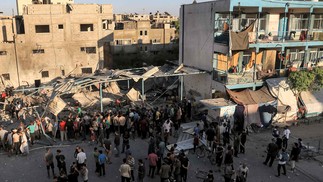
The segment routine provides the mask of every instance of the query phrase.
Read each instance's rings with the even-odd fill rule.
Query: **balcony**
[[[258,33],[258,38],[257,40],[256,33],[257,32],[249,32],[249,48],[277,48],[278,46],[283,47],[295,47],[316,46],[320,46],[322,45],[323,37],[323,32],[321,31],[315,31],[315,30],[310,34],[307,35],[308,30],[303,30],[299,31],[289,31],[285,33],[286,35],[284,41],[282,36],[283,32],[271,32],[267,35],[263,33]]]
[[[263,82],[263,79],[258,78],[257,74],[258,74],[257,70],[255,73],[254,71],[241,73],[228,73],[216,70],[214,70],[213,73],[213,80],[221,83],[225,85],[227,88],[232,89],[238,89],[262,86]]]

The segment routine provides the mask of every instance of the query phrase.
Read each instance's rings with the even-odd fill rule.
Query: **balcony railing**
[[[285,33],[284,41],[289,41],[287,42],[294,41],[323,41],[323,30],[321,31],[313,31],[313,32],[309,34],[307,30],[299,30],[295,31],[291,30]],[[249,35],[249,43],[253,43],[257,42],[264,43],[269,42],[267,43],[276,42],[282,42],[283,40],[283,33],[278,31],[274,31],[276,32],[271,32],[267,34],[260,32],[258,34],[258,40],[257,37],[257,33],[255,32],[250,32]]]

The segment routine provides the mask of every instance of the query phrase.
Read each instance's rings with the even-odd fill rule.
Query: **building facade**
[[[112,34],[114,29],[113,18],[112,5],[82,4],[32,4],[26,6],[23,15],[12,18],[8,18],[0,22],[2,25],[2,41],[0,44],[0,59],[3,65],[8,65],[0,67],[0,72],[12,86],[33,85],[37,86],[41,83],[48,82],[55,78],[65,76],[76,74],[90,74],[104,66],[104,46],[113,40]]]
[[[22,15],[26,13],[28,4],[29,5],[36,4],[73,4],[74,2],[74,0],[16,0],[17,9],[17,13],[18,15]]]
[[[169,51],[169,54],[173,54],[172,51],[178,47],[178,43],[176,41],[178,38],[176,34],[176,29],[169,23],[156,23],[149,20],[124,20],[115,22],[115,29],[113,33],[113,42],[110,43],[109,47],[106,52],[107,57],[110,62],[108,67],[120,64],[120,59],[124,59],[124,57],[119,57],[119,55],[127,55],[131,62],[131,57],[135,57],[141,53],[145,53],[155,55],[159,54],[162,51],[166,52]]]
[[[185,77],[185,88],[187,92],[190,89],[199,91],[205,98],[211,98],[212,92],[219,91],[225,92],[225,88],[232,89],[255,88],[262,86],[264,79],[274,76],[286,76],[288,71],[323,65],[323,2],[311,1],[268,1],[256,0],[252,1],[248,0],[219,0],[208,2],[185,5],[181,5],[180,16],[181,25],[180,30],[180,62],[185,65],[194,67],[208,71],[209,75],[202,75],[191,77]]]
[[[18,80],[14,77],[17,77],[17,72],[16,51],[14,42],[15,36],[14,32],[12,31],[14,27],[14,18],[10,16],[1,16],[0,14],[0,59],[1,65],[0,70],[0,80],[3,86],[4,85],[11,85],[12,80],[16,82]]]
[[[116,14],[114,15],[114,19],[116,22],[133,20],[136,21],[143,21],[150,20],[152,24],[153,23],[172,23],[178,21],[178,17],[172,15],[167,12],[161,13],[158,10],[156,13],[142,14],[135,13],[131,14]]]
[[[144,21],[129,21],[117,22],[115,25],[114,36],[114,40],[112,44],[114,48],[113,52],[116,53],[123,51],[126,53],[134,53],[138,51],[147,51],[151,52],[160,50],[163,48],[168,49],[171,45],[175,39],[175,28],[171,28],[170,24],[163,24],[159,27],[152,27],[151,22],[148,20]]]

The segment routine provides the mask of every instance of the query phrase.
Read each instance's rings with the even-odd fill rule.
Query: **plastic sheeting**
[[[267,88],[266,87],[262,87],[262,88],[256,91],[253,91],[249,89],[246,89],[242,91],[238,92],[232,91],[228,89],[227,90],[227,91],[231,98],[232,99],[238,104],[242,105],[257,104],[271,102],[275,100],[275,98],[269,93]]]
[[[269,103],[259,104],[259,108],[258,109],[260,116],[261,122],[264,127],[269,127],[267,126],[271,125],[273,117],[277,112],[277,99],[275,102]]]
[[[278,112],[274,119],[275,121],[280,122],[292,121],[296,119],[297,117],[297,113],[298,109],[296,96],[295,96],[288,83],[287,82],[287,78],[285,77],[280,77],[282,78],[277,78],[267,79],[266,81],[270,92],[274,97],[278,98],[278,104],[277,108],[286,108],[288,106],[291,108],[287,110],[283,109],[283,111],[278,111]]]
[[[244,112],[247,112],[246,118],[245,122],[246,120],[245,124],[249,124],[247,125],[254,123],[261,123],[259,111],[258,113],[258,109],[259,105],[257,104],[250,104],[245,106],[246,111]]]
[[[254,27],[255,21],[249,25],[245,30],[241,32],[237,32],[231,31],[230,32],[231,50],[247,50],[249,47],[249,32],[252,32]]]
[[[305,92],[301,92],[301,98],[306,108],[307,113],[322,113],[323,111],[323,89],[319,90],[321,91],[311,92],[309,91]]]

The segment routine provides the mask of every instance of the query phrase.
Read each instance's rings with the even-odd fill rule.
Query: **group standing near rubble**
[[[114,146],[117,150],[119,156],[119,146],[122,142],[122,153],[126,153],[126,158],[127,162],[131,158],[130,139],[140,138],[145,139],[149,138],[150,144],[148,154],[155,153],[158,155],[157,172],[163,174],[161,178],[167,180],[167,174],[164,170],[168,169],[166,165],[170,165],[170,161],[175,161],[174,150],[165,156],[164,151],[169,143],[168,139],[171,135],[177,136],[180,124],[186,119],[185,112],[190,115],[191,111],[186,112],[187,109],[191,109],[191,105],[172,104],[149,109],[142,107],[128,109],[126,112],[122,112],[121,108],[112,108],[103,113],[99,112],[85,112],[79,107],[76,112],[72,112],[58,120],[52,119],[48,117],[40,118],[36,117],[27,124],[25,118],[18,114],[22,108],[22,104],[18,101],[16,101],[12,116],[19,124],[19,126],[8,131],[1,125],[0,132],[1,146],[8,154],[8,156],[16,155],[27,155],[31,146],[45,134],[55,140],[59,138],[62,142],[67,140],[71,141],[80,139],[84,141],[89,140],[90,144],[97,145],[104,148],[104,152],[99,151],[102,159],[98,160],[100,168],[104,168],[104,164],[102,155],[106,155],[107,163],[111,163],[111,157]],[[66,167],[62,167],[62,163],[66,160],[58,156],[57,163],[59,167],[59,174],[54,178],[61,182],[68,176],[66,172]],[[48,148],[44,157],[48,171],[48,176],[50,176],[50,168],[55,175],[52,165],[54,162],[50,149]],[[85,168],[86,161],[85,159],[81,165],[77,159],[77,167],[69,172],[74,174]],[[144,179],[145,170],[142,166],[142,160],[138,160],[141,169],[138,173],[139,181]],[[180,167],[181,169],[176,170],[181,172],[176,176],[183,176],[186,180],[187,172],[187,168]],[[130,176],[134,181],[134,172],[130,169]],[[112,148],[111,135],[114,135],[114,145]],[[121,178],[127,182],[129,177],[125,176]],[[188,159],[182,155],[186,162],[188,167]],[[131,162],[131,169],[132,169],[135,162]],[[105,171],[98,171],[104,175]],[[79,148],[77,155],[80,153]],[[166,157],[164,162],[161,161]],[[167,157],[169,160],[165,162]]]
[[[89,111],[83,111],[83,108],[77,107],[75,111],[71,111],[64,116],[54,119],[47,116],[42,118],[36,117],[27,124],[24,116],[19,114],[23,108],[21,103],[18,101],[12,104],[12,117],[21,122],[18,127],[7,131],[4,127],[0,127],[0,131],[1,147],[7,152],[9,156],[22,154],[23,155],[28,155],[30,147],[45,134],[55,140],[57,139],[62,142],[78,140],[87,141],[94,146],[93,156],[96,162],[96,172],[98,176],[105,176],[105,164],[110,164],[116,159],[112,157],[114,152],[115,157],[120,157],[120,153],[125,153],[124,163],[120,167],[120,174],[122,181],[133,181],[137,179],[142,182],[146,177],[146,171],[144,163],[144,159],[136,159],[132,156],[131,147],[131,141],[140,138],[149,140],[147,158],[149,166],[148,176],[153,179],[157,173],[162,181],[172,180],[185,182],[187,179],[187,173],[190,163],[188,158],[184,151],[175,152],[177,145],[174,143],[169,152],[165,153],[166,147],[169,143],[169,136],[177,137],[181,123],[192,117],[192,106],[189,101],[175,104],[170,104],[153,108],[137,107],[125,109],[119,104],[114,107],[108,108],[103,112]],[[193,144],[195,148],[200,146],[200,141],[205,138],[207,146],[216,157],[216,164],[217,168],[210,170],[206,181],[214,181],[213,171],[221,171],[226,182],[234,179],[238,182],[243,182],[247,180],[249,170],[247,164],[243,163],[236,169],[233,164],[234,158],[241,154],[245,154],[245,146],[247,139],[248,131],[236,120],[235,125],[231,126],[230,118],[217,119],[211,122],[207,120],[206,113],[204,113],[194,129],[194,137]],[[65,158],[61,151],[57,150],[56,160],[58,169],[58,173],[54,173],[52,166],[55,163],[50,149],[46,149],[45,160],[49,177],[51,168],[56,181],[77,181],[77,176],[81,176],[84,182],[88,180],[87,159],[89,153],[78,147],[75,151],[75,162],[67,172]],[[286,127],[284,131],[284,136],[281,140],[281,148],[287,146],[290,132]],[[293,148],[293,161],[297,161],[297,151]],[[281,168],[285,169],[283,162],[279,162],[278,175]],[[134,171],[136,163],[138,166],[138,170]],[[268,156],[271,160],[276,157]],[[98,150],[99,146],[103,150]],[[279,158],[283,158],[282,154]]]

